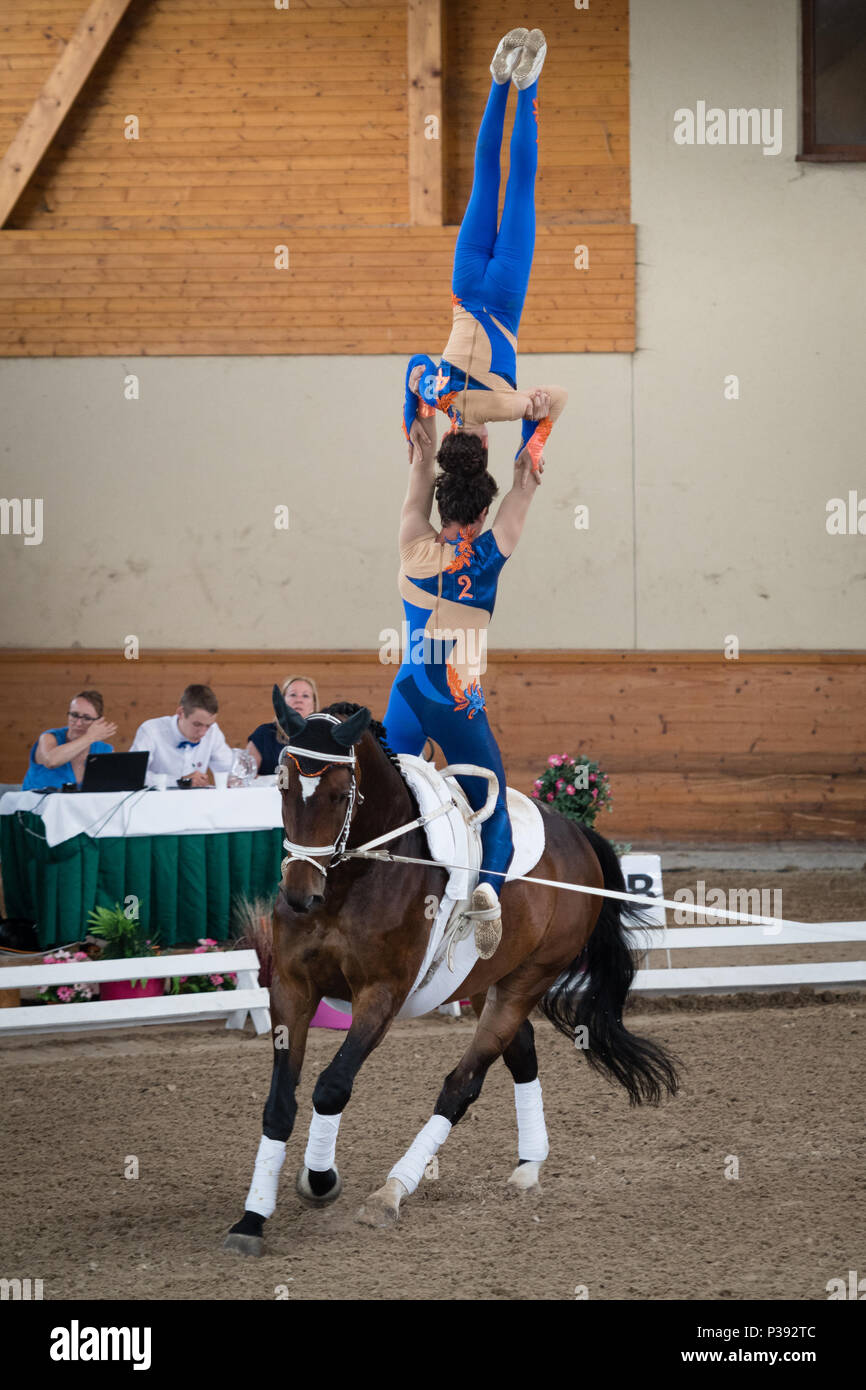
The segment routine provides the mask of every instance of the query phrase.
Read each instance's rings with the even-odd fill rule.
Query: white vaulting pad
[[[434,1010],[467,978],[478,958],[472,928],[465,938],[455,943],[451,970],[446,959],[445,932],[457,903],[467,906],[477,880],[481,854],[479,833],[468,828],[461,812],[456,807],[453,812],[440,816],[426,827],[431,857],[440,862],[472,867],[471,873],[462,868],[452,871],[432,929],[423,961],[410,994],[397,1016],[401,1018],[415,1017]],[[544,849],[544,826],[539,808],[523,794],[508,787],[507,801],[515,849],[507,880],[525,875],[535,867]],[[470,810],[458,785],[448,787],[432,766],[419,759],[401,756],[400,763],[424,813],[452,796]],[[508,916],[506,908],[503,912],[503,936],[508,930]]]

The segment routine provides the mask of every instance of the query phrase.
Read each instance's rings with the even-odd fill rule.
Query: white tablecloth
[[[47,844],[52,847],[81,833],[95,837],[173,835],[273,829],[282,826],[280,791],[274,786],[220,789],[212,788],[158,791],[146,789],[130,793],[77,793],[9,792],[0,797],[0,815],[13,814],[18,811],[33,811],[43,820]]]

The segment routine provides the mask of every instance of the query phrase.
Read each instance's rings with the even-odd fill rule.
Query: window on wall
[[[828,161],[866,161],[866,0],[803,0],[803,134],[801,159]]]

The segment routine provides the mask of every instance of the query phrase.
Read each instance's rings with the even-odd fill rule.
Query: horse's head
[[[282,796],[282,815],[285,834],[284,845],[288,853],[282,864],[281,891],[289,905],[298,912],[308,912],[323,901],[328,866],[344,851],[351,824],[362,797],[359,788],[359,763],[354,749],[373,719],[368,708],[361,708],[343,721],[326,711],[303,717],[288,707],[276,684],[273,689],[273,703],[278,726],[287,742],[281,754],[277,777]]]

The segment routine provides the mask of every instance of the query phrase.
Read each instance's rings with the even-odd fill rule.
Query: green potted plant
[[[156,936],[146,938],[137,912],[132,916],[116,902],[113,908],[97,907],[88,916],[90,935],[101,939],[104,943],[101,959],[105,960],[139,958],[160,955],[160,950]],[[107,981],[100,984],[100,1000],[108,1000],[162,996],[165,986],[165,979],[152,979]]]

